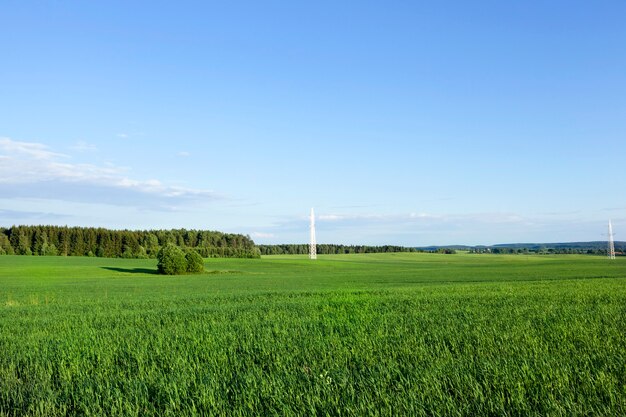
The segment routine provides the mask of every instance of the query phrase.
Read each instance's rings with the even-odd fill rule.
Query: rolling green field
[[[156,261],[94,258],[0,256],[0,416],[177,416],[181,415],[440,416],[508,415],[517,416],[626,415],[626,259],[609,260],[590,256],[522,256],[409,254],[326,255],[313,262],[299,256],[206,260],[206,275],[156,276]]]

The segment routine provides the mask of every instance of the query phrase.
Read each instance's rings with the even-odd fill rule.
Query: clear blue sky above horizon
[[[77,2],[4,1],[0,6],[2,63],[0,67],[0,227],[15,224],[61,224],[135,229],[180,228],[211,229],[248,234],[258,243],[298,243],[308,241],[307,214],[315,206],[320,243],[427,245],[598,240],[606,239],[606,222],[612,218],[617,240],[626,240],[626,196],[621,186],[626,148],[626,3],[618,1],[443,2],[187,2],[139,1]]]

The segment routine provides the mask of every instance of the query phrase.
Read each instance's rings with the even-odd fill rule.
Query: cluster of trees
[[[376,246],[352,245],[317,244],[317,254],[341,254],[364,253],[377,253],[400,252],[417,252],[418,250],[414,248],[390,245]],[[309,244],[280,244],[278,245],[258,245],[261,255],[296,254],[309,254]]]
[[[0,228],[0,254],[34,255],[87,256],[135,258],[155,258],[163,246],[170,244],[183,248],[192,248],[202,257],[224,257],[257,258],[261,254],[252,239],[248,236],[210,231],[178,229],[172,230],[151,230],[147,231],[113,230],[102,228],[96,228],[49,226],[14,226],[8,229]]]
[[[204,271],[204,262],[202,257],[193,249],[189,249],[183,250],[179,247],[171,243],[168,243],[160,249],[157,255],[158,262],[157,266],[159,274],[172,275],[176,275],[186,273],[200,273]]]
[[[435,250],[431,251],[428,251],[428,252],[444,254],[455,254],[457,253],[456,249],[450,248],[440,247]]]

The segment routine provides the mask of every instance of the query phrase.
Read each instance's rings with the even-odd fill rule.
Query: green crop
[[[626,258],[613,261],[591,256],[541,256],[402,254],[320,256],[316,262],[298,256],[206,260],[204,275],[157,276],[155,260],[0,256],[0,416],[178,416],[182,415],[407,416],[519,416],[626,415]]]

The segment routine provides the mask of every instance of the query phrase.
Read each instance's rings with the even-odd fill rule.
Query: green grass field
[[[158,276],[155,260],[0,256],[0,416],[178,416],[182,415],[407,416],[521,416],[626,415],[626,258],[611,260],[588,256],[524,256],[403,254],[321,256],[315,263],[298,256],[206,260],[206,275]]]

